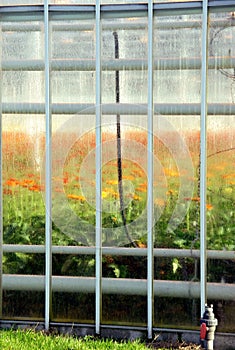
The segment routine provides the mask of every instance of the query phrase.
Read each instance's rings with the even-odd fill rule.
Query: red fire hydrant
[[[218,326],[218,321],[215,317],[214,313],[213,312],[213,306],[212,304],[209,308],[206,303],[205,307],[205,311],[200,321],[201,326],[200,329],[200,334],[201,346],[205,349],[209,350],[213,350],[213,344],[215,331],[217,324]]]

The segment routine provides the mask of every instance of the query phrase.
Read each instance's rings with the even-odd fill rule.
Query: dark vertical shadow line
[[[117,143],[117,158],[118,180],[118,186],[120,205],[120,211],[124,228],[126,236],[133,247],[138,247],[136,243],[133,240],[128,230],[126,219],[123,194],[122,172],[122,162],[121,141],[121,134],[120,115],[118,112],[116,115],[116,121]],[[115,86],[116,104],[120,103],[120,87],[119,74],[119,70],[115,70]],[[115,59],[119,59],[119,43],[118,36],[117,32],[113,32],[115,48]]]

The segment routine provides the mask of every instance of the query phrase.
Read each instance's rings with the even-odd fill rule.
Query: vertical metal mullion
[[[46,142],[46,174],[45,178],[46,198],[46,227],[45,256],[45,263],[46,267],[45,276],[45,328],[49,329],[51,315],[52,287],[51,289],[52,281],[52,248],[51,233],[52,229],[51,216],[52,209],[51,198],[51,191],[52,193],[51,184],[52,169],[51,161],[52,163],[51,154],[51,135],[52,131],[51,120],[51,114],[50,91],[50,70],[49,29],[49,15],[48,0],[45,0],[44,5],[44,20],[45,42],[45,110]]]
[[[95,320],[95,330],[96,334],[100,334],[101,315],[102,309],[102,288],[101,284],[102,278],[102,223],[101,217],[102,209],[101,189],[102,184],[101,179],[102,179],[101,168],[102,159],[101,134],[101,27],[100,4],[100,0],[96,0],[96,281],[95,294],[96,304],[95,313],[96,311]]]
[[[0,317],[2,317],[2,270],[3,250],[3,188],[2,184],[3,180],[2,169],[2,47],[3,43],[2,36],[2,27],[0,24],[0,79],[1,77],[0,86]]]
[[[147,246],[147,291],[148,325],[147,323],[148,331],[148,338],[151,339],[153,335],[152,336],[153,320],[153,303],[154,299],[153,294],[153,4],[152,0],[149,0],[148,5],[148,121],[147,125],[148,127],[148,154],[147,158],[148,166],[148,201],[147,207],[148,211],[147,220],[148,239]]]
[[[201,316],[203,315],[207,296],[207,285],[206,281],[207,267],[207,258],[206,235],[206,200],[207,184],[206,180],[207,172],[207,81],[208,59],[208,0],[203,0],[202,25],[202,56],[201,79],[201,108],[200,131],[200,286],[201,308]]]

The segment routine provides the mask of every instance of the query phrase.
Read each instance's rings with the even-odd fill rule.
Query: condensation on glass
[[[45,102],[44,95],[44,79],[42,69],[31,69],[31,62],[42,61],[44,57],[43,40],[43,22],[41,16],[35,16],[38,18],[33,23],[30,19],[16,25],[15,21],[6,21],[1,25],[2,51],[1,61],[2,65],[2,92],[1,97],[2,107],[2,129],[1,133],[2,141],[2,169],[3,193],[3,244],[19,244],[24,245],[45,244],[45,208],[42,194],[43,184],[40,179],[41,169],[41,161],[43,157],[43,149],[45,142],[45,116],[36,112],[35,104],[43,106]],[[3,290],[3,316],[12,318],[17,317],[34,317],[43,319],[44,309],[44,293],[31,291],[29,286],[25,291],[19,291]],[[40,254],[4,252],[3,257],[3,274],[28,274],[43,275],[45,270],[44,255]],[[18,105],[28,104],[28,111],[20,111]]]

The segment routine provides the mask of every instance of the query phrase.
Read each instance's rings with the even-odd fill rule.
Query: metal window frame
[[[178,14],[197,13],[202,13],[204,4],[204,0],[193,1],[162,3],[153,3],[153,7],[154,15],[160,16],[165,15],[173,16]],[[105,5],[100,4],[100,10],[101,18],[110,18],[129,16],[134,16],[139,17],[146,16],[148,12],[148,3],[140,3],[136,4],[115,4]],[[64,14],[69,15],[77,14],[76,15],[79,19],[79,15],[94,18],[96,11],[96,5],[52,5],[53,4],[47,6],[51,17],[54,18],[57,14],[58,18],[63,18]],[[20,17],[26,16],[31,13],[44,13],[44,5],[14,5],[10,6],[6,5],[0,5],[0,14],[4,15],[4,18],[1,18],[2,21],[15,20],[13,19],[20,20]],[[207,8],[212,12],[234,10],[234,0],[209,0],[207,3]]]
[[[98,0],[96,2],[96,132],[95,130],[96,136],[96,249],[95,247],[96,253],[95,255],[96,259],[95,263],[96,275],[96,279],[95,298],[96,302],[95,309],[95,332],[98,336],[100,333],[101,325],[102,303],[102,214],[102,198],[101,196],[102,190],[102,132],[101,128],[102,122],[101,118],[102,114],[101,105],[101,20],[100,1]]]
[[[1,78],[0,85],[0,317],[2,317],[2,294],[3,292],[2,283],[3,265],[2,267],[3,255],[3,181],[2,172],[3,174],[2,167],[2,116],[2,80]],[[0,22],[0,43],[2,40],[2,26]],[[2,61],[0,58],[0,77],[2,77]],[[2,47],[0,44],[0,57],[2,57]]]
[[[46,214],[45,237],[45,304],[45,328],[48,330],[50,326],[51,313],[52,307],[52,152],[51,147],[52,131],[51,108],[50,78],[50,39],[49,30],[49,9],[48,0],[45,0],[44,5],[44,22],[45,44],[45,122],[46,142],[45,157],[46,155],[45,170],[45,190],[46,194],[45,203]]]
[[[150,340],[153,336],[153,325],[154,319],[153,315],[154,305],[154,299],[153,282],[154,276],[153,272],[154,268],[153,259],[153,248],[154,244],[153,231],[154,220],[153,199],[153,141],[153,73],[153,30],[153,1],[149,0],[148,5],[148,112],[147,135],[147,172],[148,176],[147,185],[147,319],[148,337]]]
[[[200,129],[200,284],[201,292],[200,290],[201,302],[201,317],[204,311],[207,298],[207,290],[206,275],[207,269],[206,234],[206,229],[207,225],[206,214],[207,180],[207,91],[208,49],[208,0],[203,0],[202,25],[202,55],[201,78],[201,106]]]
[[[1,261],[0,266],[2,284],[0,280],[0,298],[3,289],[24,290],[24,288],[45,291],[45,328],[49,329],[51,317],[52,291],[58,290],[75,291],[92,291],[96,296],[96,305],[95,326],[96,334],[100,334],[101,326],[102,302],[102,293],[124,292],[131,294],[134,290],[142,295],[147,295],[148,313],[147,325],[148,337],[152,339],[153,323],[154,296],[172,296],[170,289],[179,296],[192,297],[201,297],[201,313],[203,313],[207,295],[213,297],[222,295],[229,300],[233,299],[235,294],[235,286],[210,283],[206,284],[206,263],[209,258],[234,259],[234,252],[207,251],[206,246],[206,125],[207,114],[224,113],[235,114],[235,107],[216,104],[207,105],[207,70],[215,64],[213,59],[208,60],[207,42],[208,32],[208,20],[209,12],[235,10],[235,1],[229,0],[210,0],[168,3],[155,3],[151,0],[144,4],[101,5],[99,0],[93,5],[49,5],[48,0],[44,0],[44,5],[28,6],[0,6],[0,19],[4,21],[13,20],[21,20],[34,14],[40,13],[44,15],[45,45],[45,61],[25,62],[21,66],[16,62],[2,62],[2,69],[45,70],[45,104],[1,104],[0,114],[7,113],[45,113],[46,139],[46,246],[28,246],[2,245],[2,145],[0,140],[1,156],[0,160],[1,174],[0,185],[1,213],[0,223],[1,245],[0,257],[4,253],[20,251],[26,253],[45,253],[46,269],[45,276],[3,275]],[[201,164],[200,193],[201,200],[200,204],[201,246],[200,251],[170,249],[166,250],[153,249],[153,195],[152,191],[153,183],[153,141],[152,137],[153,131],[152,119],[154,111],[159,111],[163,114],[176,114],[179,106],[182,115],[182,105],[174,104],[165,105],[153,104],[153,70],[160,67],[159,62],[153,62],[153,38],[154,16],[171,16],[179,14],[198,13],[202,14],[202,55],[201,60],[190,62],[185,62],[185,69],[201,67],[201,103],[185,106],[185,114],[197,114],[201,116],[201,139],[200,160]],[[86,105],[92,107],[88,113],[95,113],[96,119],[96,247],[53,247],[51,239],[51,118],[52,113],[74,113],[73,106],[77,114],[79,103],[72,106],[51,104],[50,85],[50,69],[61,70],[82,69],[82,61],[72,66],[66,66],[66,62],[54,62],[50,58],[49,19],[86,18],[95,18],[96,38],[96,60],[91,62],[91,69],[96,71],[96,105]],[[117,111],[127,114],[129,108],[133,114],[145,114],[146,106],[148,111],[148,217],[147,221],[148,233],[148,249],[108,248],[102,247],[101,213],[102,209],[101,194],[101,121],[102,113],[111,114]],[[135,111],[130,104],[113,104],[101,106],[101,76],[102,68],[108,69],[110,63],[110,70],[123,66],[124,62],[107,63],[101,62],[101,22],[103,18],[113,18],[131,16],[148,17],[148,58],[145,65],[148,70],[148,100],[147,105],[139,105]],[[186,257],[200,257],[201,267],[201,283],[191,282],[153,281],[153,258],[157,256],[166,256],[171,257],[180,255]],[[140,256],[147,256],[147,285],[145,280],[106,279],[102,278],[102,254],[108,253],[114,254]],[[96,260],[96,278],[58,277],[52,276],[52,254],[71,254],[95,254]],[[125,66],[131,69],[139,69],[143,63],[126,61]],[[169,69],[176,69],[178,62],[169,62]],[[234,66],[234,60],[228,59],[228,67]],[[85,105],[79,105],[83,110]]]

